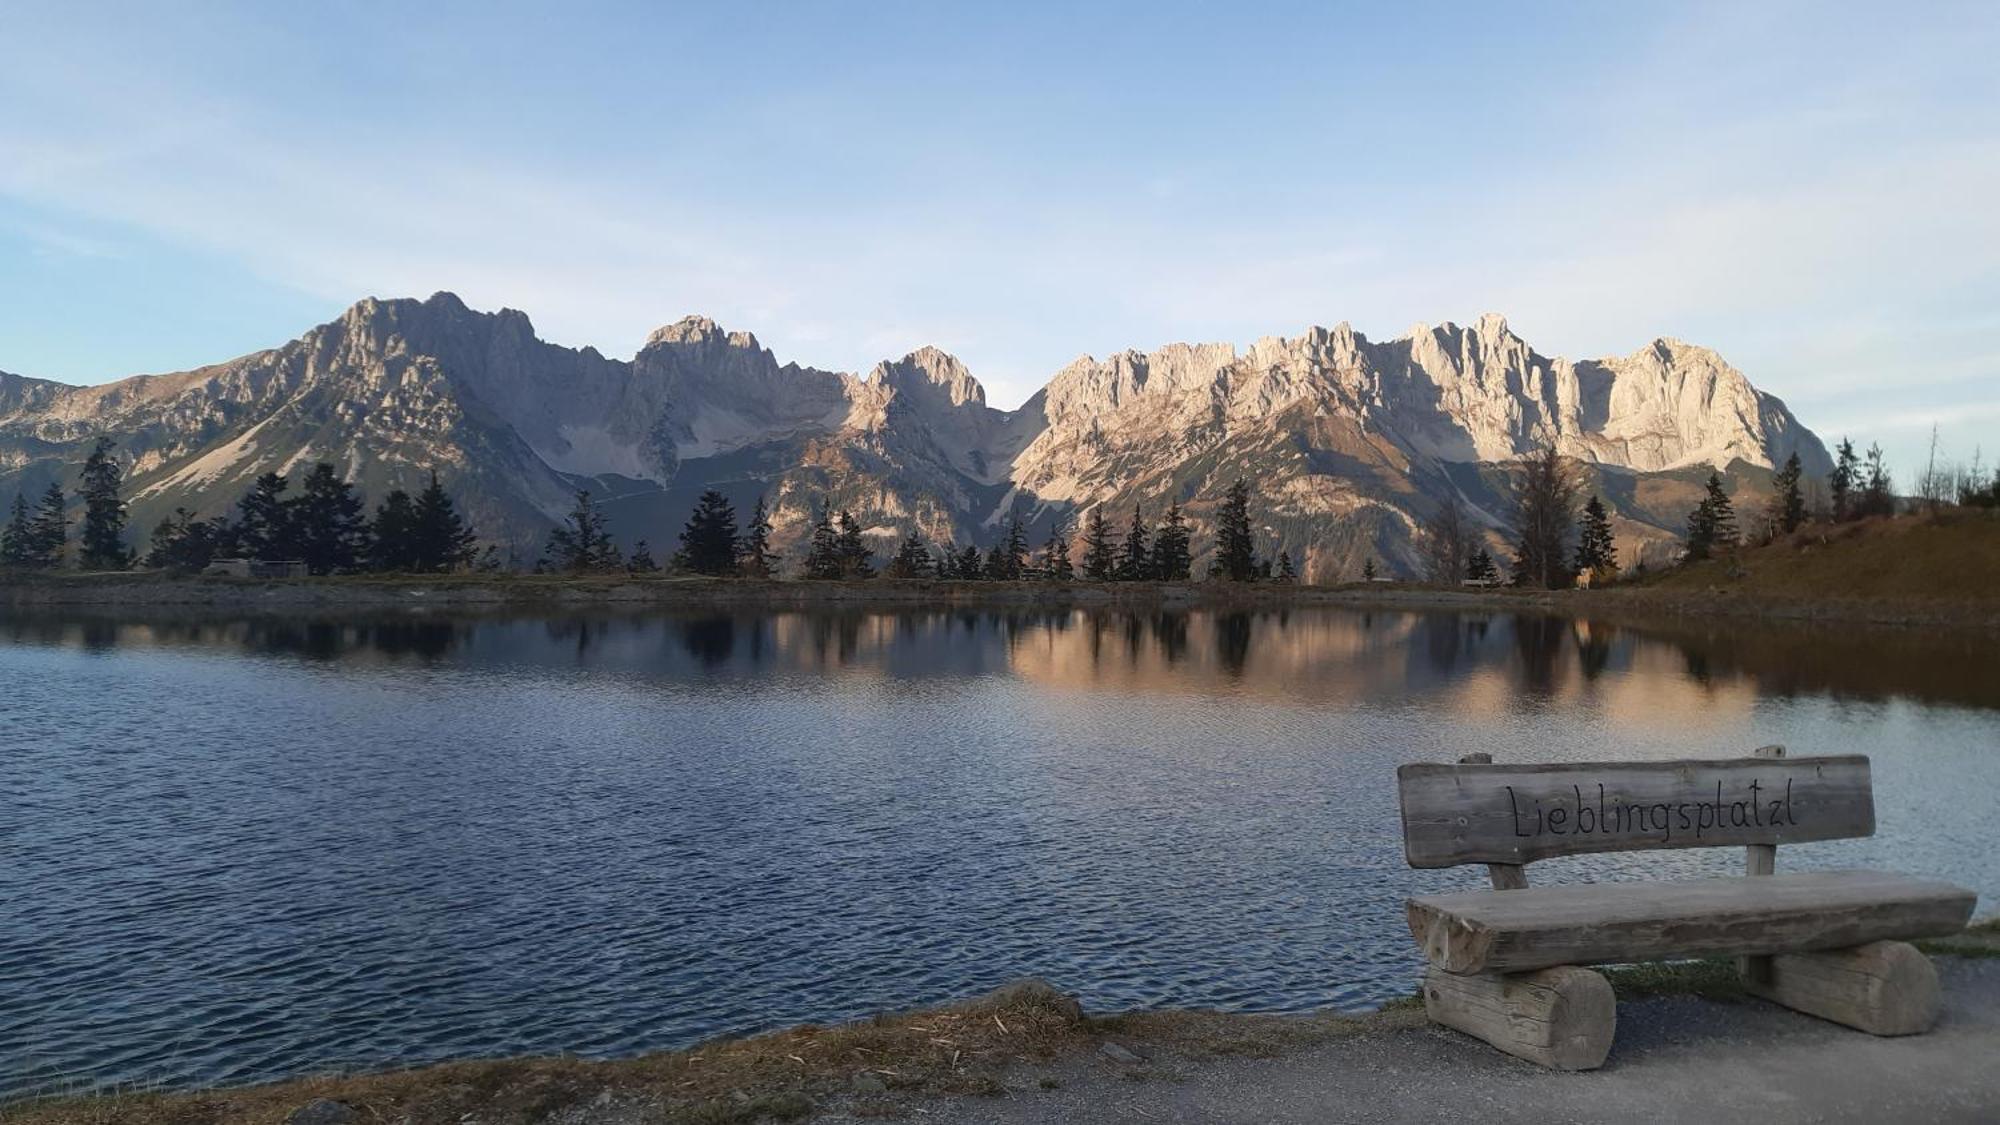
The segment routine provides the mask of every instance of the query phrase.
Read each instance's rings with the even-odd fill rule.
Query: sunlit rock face
[[[622,539],[669,543],[702,488],[720,487],[745,508],[761,495],[770,503],[781,546],[796,546],[821,506],[854,511],[882,550],[910,530],[959,545],[991,543],[1012,514],[1027,520],[1034,538],[1099,506],[1122,527],[1136,505],[1153,521],[1171,501],[1188,509],[1202,551],[1216,497],[1238,476],[1254,483],[1265,551],[1287,550],[1310,579],[1350,579],[1369,557],[1391,572],[1414,570],[1413,532],[1446,497],[1456,497],[1499,543],[1517,460],[1548,442],[1579,463],[1612,510],[1629,559],[1670,542],[1707,471],[1720,468],[1754,489],[1794,451],[1813,475],[1829,467],[1823,445],[1779,403],[1708,349],[1663,339],[1624,357],[1574,362],[1537,353],[1498,317],[1427,327],[1375,344],[1343,324],[1250,345],[1181,344],[1074,361],[1017,410],[996,410],[964,363],[932,346],[881,363],[864,376],[781,363],[752,336],[691,316],[656,330],[629,362],[542,341],[521,311],[478,312],[446,292],[424,300],[365,300],[291,343],[211,367],[81,388],[0,373],[0,497],[70,477],[91,440],[110,434],[129,466],[136,529],[180,505],[209,515],[227,510],[259,474],[331,461],[377,500],[392,488],[417,489],[433,470],[461,496],[485,535],[524,564],[579,487],[600,495]]]

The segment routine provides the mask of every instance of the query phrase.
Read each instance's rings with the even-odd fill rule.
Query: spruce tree
[[[1259,571],[1249,511],[1249,487],[1241,477],[1230,486],[1218,514],[1216,557],[1212,569],[1217,576],[1239,582],[1254,581]]]
[[[1378,572],[1372,557],[1365,559],[1362,575],[1364,581],[1372,582],[1378,577]]]
[[[1092,509],[1085,522],[1083,572],[1086,579],[1101,582],[1110,581],[1115,577],[1117,555],[1100,506]]]
[[[805,564],[805,576],[810,579],[823,580],[838,579],[841,575],[840,539],[828,510],[822,507],[814,523]]]
[[[1151,579],[1154,575],[1151,551],[1149,547],[1149,532],[1140,506],[1135,503],[1132,520],[1125,537],[1114,576],[1121,581],[1142,581]]]
[[[740,539],[733,507],[723,493],[710,489],[702,493],[680,535],[680,548],[675,557],[676,567],[709,576],[734,574],[740,548]]]
[[[412,569],[426,573],[446,573],[472,565],[477,553],[476,536],[458,513],[453,500],[441,484],[434,469],[426,486],[415,501],[413,517]],[[610,557],[605,565],[616,567],[616,548],[610,548]],[[608,535],[603,542],[608,546],[610,542]]]
[[[888,577],[903,579],[923,579],[932,577],[933,571],[930,552],[919,533],[913,528],[902,542],[897,553],[892,559],[886,571]]]
[[[635,542],[634,548],[626,560],[627,570],[635,574],[657,573],[662,569],[651,555],[647,540],[640,539]]]
[[[1152,569],[1155,577],[1163,581],[1186,581],[1190,576],[1192,559],[1190,531],[1177,500],[1171,502],[1166,515],[1155,534],[1152,552]]]
[[[366,524],[364,503],[328,462],[318,462],[305,476],[299,496],[290,501],[292,526],[300,557],[311,575],[323,575],[353,572],[366,554]]]
[[[1070,529],[1067,514],[1058,514],[1052,526],[1044,550],[1042,576],[1052,581],[1067,582],[1074,578],[1074,567],[1070,554]]]
[[[24,494],[17,491],[12,504],[10,518],[4,529],[0,529],[0,567],[19,568],[31,565],[35,548],[34,532],[28,513],[28,507]]]
[[[1859,462],[1852,441],[1844,436],[1837,448],[1834,467],[1829,476],[1829,490],[1833,507],[1833,518],[1837,521],[1843,521],[1854,515],[1854,497],[1861,480],[1859,474]]]
[[[42,496],[31,524],[31,539],[28,565],[39,568],[53,568],[61,565],[68,537],[69,524],[64,494],[60,484],[52,482]]]
[[[116,443],[107,437],[99,437],[83,466],[79,491],[83,502],[84,516],[79,538],[79,568],[86,570],[123,570],[131,565],[133,555],[122,540],[127,517],[126,506],[119,494],[123,472],[110,454]]]
[[[241,549],[249,558],[268,561],[298,558],[298,541],[292,521],[293,511],[285,496],[288,486],[287,477],[268,471],[257,478],[251,491],[239,501],[238,538]]]
[[[956,554],[950,543],[939,543],[933,553],[935,576],[940,580],[950,580],[956,578]]]
[[[407,492],[399,489],[389,493],[374,515],[370,528],[369,568],[376,571],[406,573],[420,571],[417,561],[417,512],[415,503]]]
[[[967,545],[959,555],[954,570],[955,577],[962,580],[980,580],[990,577],[984,570],[980,553],[976,545]]]
[[[545,563],[549,568],[576,573],[609,571],[622,568],[623,560],[587,490],[580,490],[576,495],[575,506],[564,522],[549,533]]]
[[[197,572],[204,570],[225,549],[231,530],[220,516],[201,521],[186,507],[177,507],[172,515],[162,520],[153,531],[144,565],[150,568]]]
[[[1007,560],[1009,580],[1019,580],[1027,576],[1029,546],[1024,527],[1018,513],[1010,516],[1008,528],[1003,544]]]
[[[757,499],[750,518],[741,538],[738,565],[739,572],[747,577],[770,578],[776,576],[781,557],[771,549],[770,537],[772,529],[765,499],[760,495]]]
[[[1597,495],[1593,494],[1585,506],[1580,528],[1573,569],[1576,573],[1587,573],[1595,576],[1616,569],[1616,548],[1608,514]]]
[[[1802,488],[1802,464],[1795,450],[1773,478],[1775,492],[1771,505],[1769,520],[1774,531],[1779,534],[1789,534],[1796,531],[1806,520],[1806,508]]]
[[[1292,558],[1287,550],[1281,550],[1275,580],[1280,583],[1289,584],[1295,583],[1298,578]]]
[[[840,573],[843,578],[865,579],[873,577],[872,553],[866,545],[858,523],[849,511],[843,509],[838,516],[838,549]]]
[[[1468,558],[1466,569],[1466,580],[1485,585],[1493,583],[1498,577],[1497,567],[1490,553],[1484,546],[1477,546],[1473,550]]]
[[[1684,561],[1699,561],[1712,557],[1715,551],[1736,545],[1737,535],[1733,507],[1719,474],[1713,471],[1706,485],[1706,494],[1689,516]]]
[[[996,543],[987,552],[983,566],[984,577],[995,581],[1008,580],[1006,577],[1010,570],[1008,557],[1002,544]]]

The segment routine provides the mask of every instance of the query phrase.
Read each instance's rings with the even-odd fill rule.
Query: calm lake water
[[[1481,884],[1483,869],[1412,873],[1401,858],[1393,771],[1399,763],[1490,751],[1501,761],[1721,755],[1776,741],[1798,752],[1862,752],[1874,757],[1879,836],[1781,849],[1780,868],[1883,865],[1948,877],[1980,890],[1984,915],[2000,901],[2000,659],[1990,638],[1744,626],[1659,633],[1535,617],[1321,610],[1247,615],[947,612],[299,622],[0,619],[0,1092],[112,1083],[215,1084],[469,1056],[566,1051],[606,1056],[970,995],[1027,973],[1044,976],[1096,1008],[1360,1009],[1409,992],[1420,968],[1400,907],[1412,890]],[[1738,870],[1739,850],[1631,854],[1537,865],[1546,877],[1625,878]]]

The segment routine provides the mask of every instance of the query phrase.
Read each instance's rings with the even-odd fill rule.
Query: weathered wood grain
[[[1498,890],[1523,889],[1529,885],[1524,864],[1487,864],[1489,880],[1493,889]],[[1491,753],[1479,752],[1460,757],[1459,764],[1491,764],[1493,760]]]
[[[1427,973],[1423,989],[1427,1014],[1431,1020],[1481,1039],[1506,1052],[1547,1067],[1564,1070],[1590,1070],[1603,1065],[1617,1028],[1614,990],[1600,973],[1570,965],[1521,974],[1452,974],[1431,966]]]
[[[1883,939],[1939,936],[1962,930],[1974,907],[1975,893],[1952,884],[1883,872],[1855,871],[1641,883],[1577,884],[1425,896],[1408,900],[1407,915],[1412,934],[1433,964],[1453,973],[1516,972],[1567,964],[1615,963],[1684,957],[1750,955],[1842,948]]]
[[[1901,941],[1879,941],[1846,949],[1778,955],[1769,959],[1769,978],[1745,980],[1750,992],[1793,1009],[1880,1036],[1914,1035],[1928,1030],[1936,1021],[1942,1002],[1935,967],[1921,951]]]
[[[1398,769],[1406,858],[1416,868],[1448,867],[1467,863],[1522,864],[1552,856],[1643,849],[1782,844],[1872,835],[1875,826],[1869,763],[1864,755],[1822,757],[1548,764],[1408,764]]]
[[[1775,873],[1777,846],[1769,844],[1751,844],[1745,848],[1745,874],[1749,876],[1768,876]],[[1739,973],[1747,981],[1769,982],[1770,978],[1769,957],[1741,957],[1738,963]],[[1777,745],[1768,745],[1752,750],[1752,758],[1776,759],[1785,757],[1785,747]]]

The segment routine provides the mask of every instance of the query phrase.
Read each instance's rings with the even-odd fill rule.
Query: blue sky
[[[0,369],[81,383],[196,366],[285,341],[361,297],[455,291],[476,307],[526,309],[546,338],[630,356],[651,328],[695,311],[756,334],[783,359],[858,371],[929,342],[961,355],[1000,405],[1014,405],[1071,358],[1184,339],[1248,341],[1347,319],[1372,338],[1496,310],[1541,351],[1577,357],[1629,352],[1664,334],[1713,346],[1822,433],[1880,440],[1907,473],[1938,423],[1948,456],[2000,449],[2000,5],[1649,5],[847,4],[55,4],[0,1]]]

